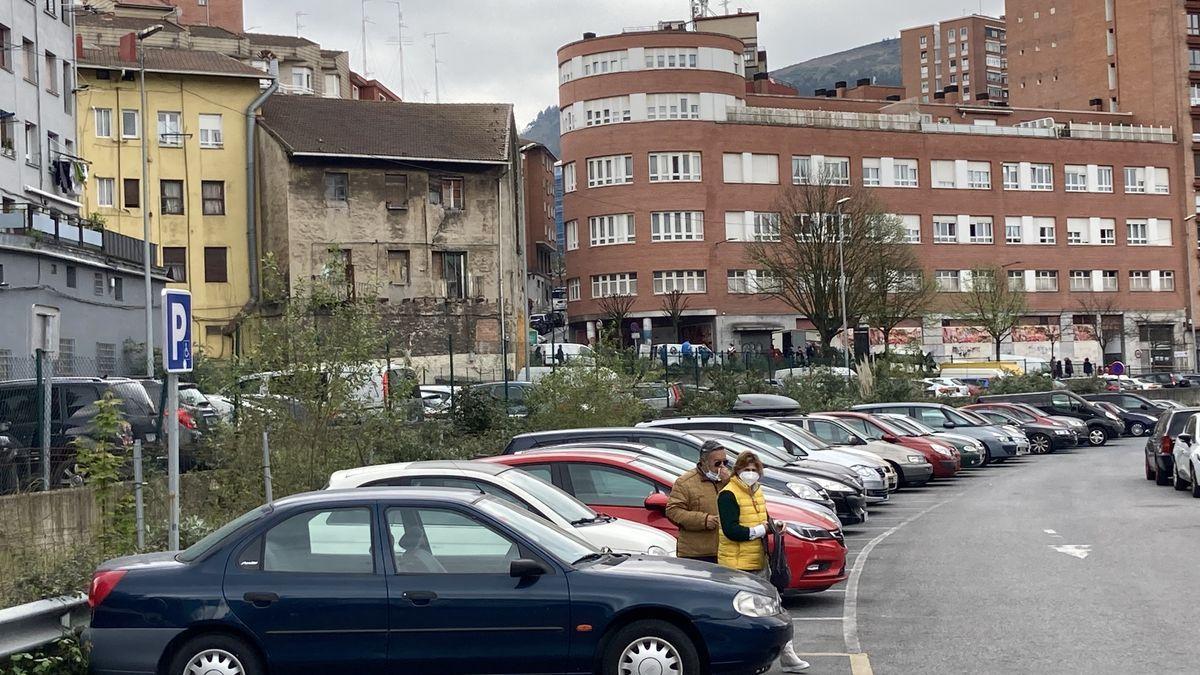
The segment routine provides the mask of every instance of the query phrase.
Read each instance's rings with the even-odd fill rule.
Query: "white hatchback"
[[[1182,432],[1176,438],[1173,447],[1173,484],[1176,490],[1190,490],[1193,497],[1200,498],[1200,446],[1200,415],[1193,415],[1187,421]]]
[[[500,464],[465,461],[422,461],[370,466],[334,472],[326,489],[339,489],[378,486],[412,486],[469,489],[495,496],[541,517],[597,547],[619,553],[675,556],[677,543],[674,537],[653,527],[597,513],[571,495],[520,469]]]

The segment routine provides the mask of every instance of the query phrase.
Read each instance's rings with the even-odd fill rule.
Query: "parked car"
[[[1141,381],[1153,384],[1157,384],[1164,388],[1189,387],[1192,383],[1183,374],[1173,373],[1156,372],[1139,375],[1137,379]]]
[[[1119,417],[1125,425],[1125,434],[1136,437],[1143,436],[1151,432],[1157,422],[1158,416],[1140,412],[1135,412],[1127,410],[1107,401],[1093,401],[1103,409]]]
[[[1173,449],[1173,484],[1176,490],[1190,490],[1192,497],[1200,498],[1200,447],[1200,432],[1198,428],[1200,416],[1194,415],[1187,420],[1183,431],[1177,436]]]
[[[906,433],[914,434],[920,437],[926,437],[938,443],[948,445],[952,451],[958,453],[963,468],[969,468],[983,466],[987,461],[987,451],[985,446],[979,441],[964,435],[952,434],[944,430],[936,430],[916,420],[903,415],[888,413],[872,416]]]
[[[709,564],[657,556],[631,556],[606,552],[501,499],[473,491],[411,488],[376,488],[309,493],[280,499],[231,521],[183,552],[150,553],[109,560],[94,573],[89,598],[93,616],[86,634],[92,673],[236,673],[243,675],[301,672],[377,674],[398,672],[514,674],[617,671],[630,660],[665,673],[672,667],[691,674],[711,662],[727,673],[765,671],[793,631],[775,590],[765,580]],[[655,612],[670,606],[673,622]],[[576,629],[580,619],[589,623],[588,632]]]
[[[1166,485],[1172,482],[1174,475],[1174,447],[1178,435],[1182,433],[1187,422],[1200,411],[1200,407],[1166,411],[1159,418],[1152,433],[1148,438],[1144,447],[1145,469],[1146,480],[1155,480],[1158,485]]]
[[[560,487],[590,506],[630,520],[635,520],[674,534],[678,529],[664,514],[672,485],[680,474],[633,453],[613,450],[559,449],[550,448],[480,460],[516,466]],[[787,557],[792,576],[789,592],[813,592],[825,590],[846,578],[846,550],[840,526],[836,519],[824,519],[788,504],[788,499],[767,494],[766,498],[771,517],[788,523]]]
[[[641,400],[653,409],[659,411],[673,410],[679,408],[683,399],[683,391],[678,384],[662,382],[644,382],[634,385],[634,394]]]
[[[920,381],[926,385],[925,392],[936,397],[967,397],[973,395],[969,386],[959,379],[951,377],[933,377],[931,378],[925,378]]]
[[[1101,379],[1105,382],[1107,391],[1146,390],[1161,389],[1163,385],[1144,380],[1139,377],[1134,377],[1126,375],[1100,375]]]
[[[1076,435],[1065,425],[1049,420],[1041,421],[1031,415],[1012,409],[991,407],[987,404],[964,405],[963,410],[968,410],[996,424],[1013,426],[1023,432],[1029,441],[1032,454],[1047,454],[1058,450],[1076,447]]]
[[[1087,444],[1087,427],[1085,423],[1075,418],[1049,415],[1045,412],[1027,404],[1016,402],[988,402],[975,404],[967,406],[974,410],[996,410],[1012,416],[1022,423],[1036,423],[1051,426],[1059,426],[1068,430],[1069,434],[1067,442],[1073,445]]]
[[[798,428],[774,420],[746,417],[706,417],[699,416],[661,419],[642,423],[637,426],[673,428],[690,431],[704,429],[737,433],[765,442],[779,450],[799,458],[810,457],[842,465],[855,471],[863,482],[869,501],[884,501],[897,486],[898,480],[894,471],[887,463],[866,453],[859,454],[835,449],[819,439]]]
[[[916,403],[890,403],[854,405],[853,410],[871,413],[890,413],[901,414],[922,422],[935,429],[941,428],[976,439],[985,445],[990,462],[1001,462],[1028,451],[1028,441],[1021,433],[1015,435],[984,421],[974,419],[954,408],[936,403]]]
[[[888,462],[896,473],[902,486],[914,487],[926,485],[940,468],[942,478],[953,476],[960,469],[958,460],[955,456],[945,460],[945,464],[936,467],[923,454],[880,439],[872,439],[860,434],[851,427],[836,419],[816,416],[778,418],[783,422],[796,425],[835,447],[851,447],[869,452]]]
[[[1086,394],[1082,396],[1085,400],[1094,402],[1101,401],[1109,402],[1129,411],[1146,413],[1156,417],[1163,411],[1171,407],[1174,402],[1163,399],[1150,399],[1133,392],[1106,392],[1095,394]]]
[[[1088,426],[1088,443],[1092,446],[1103,446],[1111,439],[1118,438],[1124,431],[1124,425],[1118,417],[1102,409],[1072,392],[1063,390],[1030,393],[991,395],[979,397],[978,403],[1004,402],[1009,403],[1026,403],[1051,415],[1071,417],[1081,420]]]
[[[956,443],[943,438],[935,438],[932,432],[918,429],[905,423],[909,419],[903,416],[873,415],[859,412],[832,411],[815,414],[819,416],[838,419],[867,437],[898,444],[923,454],[934,467],[937,478],[937,467],[941,465],[943,475],[947,472],[952,461],[962,469],[982,465],[986,456],[986,451],[978,441],[965,437]]]
[[[653,555],[675,555],[675,540],[652,528],[597,513],[578,500],[549,484],[518,469],[480,462],[420,461],[369,466],[339,471],[331,475],[327,489],[391,486],[402,487],[459,488],[475,490],[503,499],[575,534],[597,548],[607,548],[619,553],[645,553]]]
[[[513,417],[523,417],[528,415],[528,408],[526,404],[526,397],[535,385],[531,382],[523,381],[511,381],[507,382],[488,382],[471,385],[471,389],[483,393],[502,405],[506,406],[507,414]]]
[[[589,345],[574,343],[555,342],[555,343],[543,343],[534,347],[534,354],[535,360],[540,356],[543,363],[550,364],[562,353],[559,363],[579,363],[589,365],[594,364],[595,352]]]
[[[182,433],[180,438],[181,446],[195,445],[199,442],[203,434],[215,425],[219,418],[216,411],[194,384],[178,383],[178,408],[177,419]],[[165,423],[161,427],[165,437],[166,395],[162,380],[146,378],[134,378],[145,390],[155,412],[161,411]]]
[[[678,457],[694,466],[698,463],[701,445],[712,435],[702,430],[691,433],[667,428],[631,427],[603,427],[598,428],[557,430],[520,434],[512,438],[501,454],[512,454],[526,450],[575,443],[633,443],[654,448]],[[814,480],[826,490],[840,518],[845,522],[859,522],[865,512],[865,493],[861,481],[853,471],[840,465],[814,460],[802,460],[786,455],[773,465],[766,456],[762,458],[767,469],[764,481],[779,479],[787,488],[782,490],[802,499],[812,499],[811,495],[798,484],[791,485],[797,478]]]
[[[306,409],[305,402],[319,398],[322,405],[332,409],[342,422],[353,424],[354,418],[340,416],[348,407],[354,412],[377,412],[389,409],[403,413],[409,422],[419,422],[425,415],[415,371],[393,360],[379,359],[360,363],[328,364],[251,374],[240,378],[232,389],[221,392],[228,398],[238,397],[264,409],[282,412],[297,418],[303,418],[317,411]],[[334,385],[338,382],[347,383],[343,388]]]

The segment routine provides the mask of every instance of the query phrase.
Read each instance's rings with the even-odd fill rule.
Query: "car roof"
[[[466,504],[471,504],[486,496],[478,491],[457,488],[431,487],[389,487],[378,487],[346,488],[315,491],[288,496],[273,502],[274,508],[378,499],[387,499],[402,498],[416,500]]]
[[[671,437],[675,438],[693,436],[689,431],[660,426],[647,426],[643,427],[598,427],[531,432],[520,434],[513,438],[527,438],[534,439],[560,437],[558,436],[568,437],[572,435],[591,435],[595,436],[623,434],[642,434],[648,432],[666,437]]]
[[[415,472],[449,470],[482,475],[494,476],[508,470],[510,467],[471,461],[433,460],[425,461],[403,462],[360,467],[338,471],[330,478],[331,484],[335,479],[339,482],[349,479],[383,477]]]
[[[512,455],[505,455],[487,459],[488,463],[497,462],[506,457],[555,457],[563,459],[607,459],[622,464],[630,464],[638,458],[638,454],[625,450],[600,448],[592,449],[568,448],[548,447],[546,448],[534,448]]]
[[[84,376],[56,376],[51,378],[51,384],[58,384],[97,383],[95,384],[112,383],[137,383],[137,381],[130,378],[118,377],[111,377],[107,378]],[[36,384],[36,378],[20,378],[0,382],[0,387],[6,386],[32,384]]]

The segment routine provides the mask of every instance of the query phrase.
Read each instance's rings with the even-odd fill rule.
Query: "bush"
[[[1073,378],[1064,380],[1069,390],[1078,394],[1090,394],[1103,393],[1105,390],[1105,381],[1098,377],[1092,376],[1093,377]]]
[[[584,366],[567,366],[545,376],[527,396],[526,403],[529,411],[528,426],[530,430],[615,426],[629,426],[653,417],[652,411],[631,390],[632,380],[605,368],[595,368]]]
[[[1054,388],[1054,381],[1047,374],[1023,374],[991,379],[987,394],[1015,394],[1047,391]]]
[[[813,368],[807,376],[785,378],[782,383],[781,394],[797,401],[801,413],[806,413],[844,409],[856,404],[862,402],[857,383],[852,378],[848,383],[843,376],[825,368]]]

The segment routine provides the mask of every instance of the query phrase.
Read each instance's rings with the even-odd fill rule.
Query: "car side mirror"
[[[899,441],[898,437],[892,434],[884,434],[881,438],[884,442],[891,443],[898,443]]]
[[[1178,436],[1178,441],[1185,444],[1190,446],[1193,440],[1192,434],[1188,433],[1183,433]]]
[[[6,432],[11,429],[11,423],[8,421],[0,422],[0,433]]]
[[[646,497],[644,504],[645,508],[649,510],[661,511],[665,511],[668,501],[668,495],[658,492],[654,492]]]
[[[948,429],[952,429],[956,426],[954,422],[948,421],[943,424],[944,428]]]
[[[517,559],[510,562],[510,577],[519,578],[525,578],[544,575],[550,572],[544,564],[538,561],[530,559]]]

